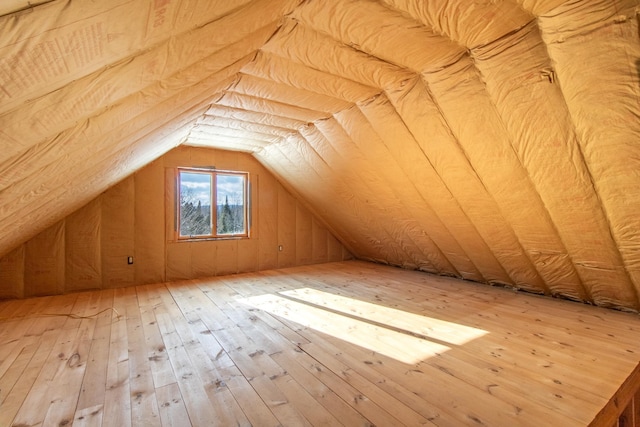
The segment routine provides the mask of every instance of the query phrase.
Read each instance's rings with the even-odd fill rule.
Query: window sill
[[[191,242],[212,241],[235,240],[245,240],[251,238],[248,236],[227,236],[223,237],[204,237],[180,238],[172,241],[173,243],[184,242]]]

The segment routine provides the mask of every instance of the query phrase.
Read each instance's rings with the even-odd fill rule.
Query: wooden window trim
[[[250,176],[249,172],[232,170],[222,170],[213,168],[193,167],[178,167],[175,169],[174,190],[175,197],[174,204],[174,239],[178,242],[187,242],[221,240],[234,240],[249,239],[251,231],[251,218],[250,214],[251,210]],[[203,235],[196,235],[184,236],[180,234],[181,220],[181,208],[180,204],[181,194],[181,181],[180,177],[182,172],[189,172],[207,174],[211,174],[211,234]],[[245,229],[244,233],[232,234],[217,234],[217,179],[218,175],[223,175],[242,176],[244,184],[243,189],[243,220],[245,225]]]

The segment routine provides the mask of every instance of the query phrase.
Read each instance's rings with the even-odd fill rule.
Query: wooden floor
[[[393,426],[404,425],[587,426],[597,415],[608,423],[637,380],[640,357],[640,316],[536,296],[362,262],[352,261],[201,280],[0,302],[0,426],[111,426],[302,425]]]

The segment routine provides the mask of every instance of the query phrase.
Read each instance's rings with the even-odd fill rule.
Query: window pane
[[[212,235],[211,214],[211,192],[212,182],[210,173],[180,172],[180,236],[193,236]]]
[[[241,175],[237,175],[217,174],[217,234],[221,235],[236,234],[244,234],[246,229],[245,224],[245,177]]]

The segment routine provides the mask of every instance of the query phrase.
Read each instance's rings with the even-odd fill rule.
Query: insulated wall
[[[268,171],[249,154],[185,146],[177,148],[111,188],[92,201],[0,259],[0,279],[4,285],[0,290],[0,298],[58,294],[67,292],[129,286],[166,281],[244,272],[347,259],[350,255],[326,227]],[[176,242],[173,231],[174,169],[179,166],[211,166],[226,170],[238,170],[250,173],[252,220],[249,239]],[[132,266],[126,262],[129,256],[135,257]]]

